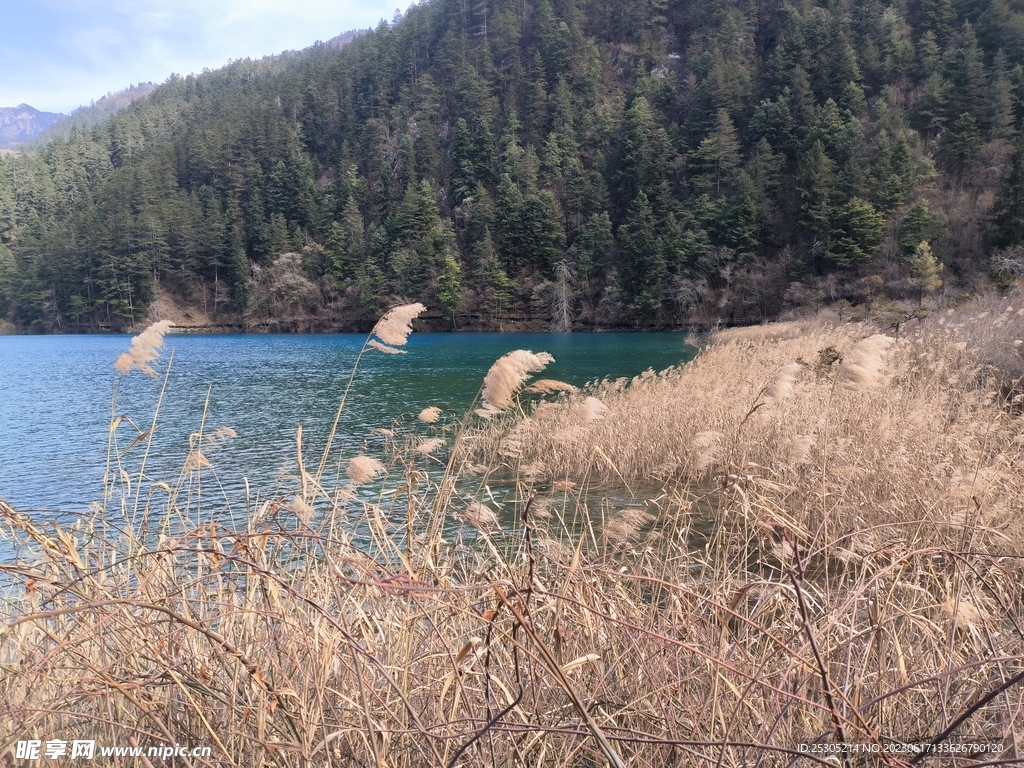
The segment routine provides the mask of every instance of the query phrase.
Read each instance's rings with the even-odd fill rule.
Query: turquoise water
[[[173,351],[173,360],[146,475],[173,484],[189,451],[189,435],[205,424],[206,433],[224,424],[238,435],[208,454],[214,471],[204,470],[204,497],[226,509],[243,498],[246,479],[253,498],[295,489],[297,426],[303,424],[307,464],[318,458],[364,337],[351,335],[169,335],[158,367],[162,374]],[[0,497],[42,519],[83,511],[101,496],[112,396],[117,378],[112,362],[129,347],[129,336],[0,336]],[[379,447],[381,438],[373,430],[413,417],[426,406],[442,407],[450,421],[461,416],[473,400],[491,363],[513,348],[550,352],[556,360],[540,375],[579,385],[600,377],[632,377],[650,367],[660,369],[685,361],[695,352],[679,333],[607,334],[412,334],[404,355],[390,356],[375,352],[364,355],[340,427],[339,457]],[[132,372],[123,382],[115,413],[126,416],[117,432],[122,450],[139,434],[127,419],[147,431],[164,380]]]

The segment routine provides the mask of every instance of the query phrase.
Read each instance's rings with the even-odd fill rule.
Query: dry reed
[[[1009,370],[1024,321],[965,309],[918,324],[905,338],[882,342],[871,327],[809,322],[726,333],[681,369],[565,392],[517,420],[491,419],[453,437],[451,464],[443,477],[423,473],[415,449],[437,438],[411,430],[392,456],[350,458],[349,477],[362,493],[333,493],[313,482],[307,498],[270,500],[236,526],[181,508],[197,465],[168,496],[134,484],[145,509],[131,529],[84,517],[73,527],[40,526],[0,501],[0,519],[18,557],[2,568],[11,581],[0,639],[0,754],[12,757],[17,739],[94,738],[103,744],[209,744],[214,754],[187,764],[217,766],[584,766],[981,765],[1021,759],[1024,605],[1020,601],[1024,424],[995,358]],[[543,352],[488,381],[485,403],[508,411]],[[625,509],[608,508],[594,484],[655,487]],[[499,503],[490,493],[500,470],[517,483],[514,500]],[[980,755],[949,751],[950,744],[992,749]],[[487,482],[459,474],[468,459]],[[932,754],[904,751],[934,741]],[[859,751],[834,752],[843,738]]]
[[[383,344],[372,339],[367,343],[381,351],[389,353],[402,353],[394,347],[405,345],[412,330],[411,322],[425,310],[425,306],[419,303],[414,303],[396,307],[388,311],[377,323],[371,332],[371,336],[376,336]]]
[[[363,455],[359,455],[354,457],[349,461],[346,474],[352,482],[356,484],[363,484],[372,481],[386,471],[384,465],[377,459]]]
[[[133,370],[137,370],[151,377],[156,377],[156,372],[150,365],[159,358],[165,334],[172,328],[172,322],[164,320],[153,324],[140,334],[132,339],[129,351],[120,355],[116,360],[114,364],[115,369],[122,374],[126,374]]]
[[[503,356],[492,365],[485,377],[481,397],[484,403],[483,407],[477,411],[480,415],[488,418],[497,413],[508,409],[512,402],[513,398],[532,373],[539,372],[555,359],[546,352],[536,353],[526,350],[515,350]]]
[[[431,406],[421,410],[418,416],[419,420],[425,423],[435,423],[439,420],[441,413],[441,409],[435,406]]]

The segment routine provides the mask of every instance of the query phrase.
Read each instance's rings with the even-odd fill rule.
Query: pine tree
[[[735,180],[740,164],[739,142],[734,125],[727,111],[721,108],[717,114],[715,131],[703,140],[693,155],[693,161],[696,169],[703,177],[701,186],[708,187],[717,195],[723,194],[723,184],[727,190]]]
[[[661,307],[667,287],[667,267],[662,244],[656,235],[656,222],[647,195],[640,191],[630,208],[626,223],[619,229],[618,238],[622,248],[623,261],[621,269],[622,285],[633,306],[648,321]]]
[[[934,36],[939,46],[945,46],[952,32],[956,20],[956,16],[951,0],[921,0],[917,16],[917,29],[920,34],[931,32]]]
[[[452,169],[449,176],[452,199],[458,204],[472,193],[477,181],[475,170],[475,153],[466,120],[461,117],[456,120],[452,149]]]
[[[1007,139],[1013,134],[1014,112],[1014,101],[1013,86],[1010,77],[1007,55],[1000,49],[994,58],[993,65],[994,74],[990,87],[989,108],[986,117],[990,126],[990,136],[995,139]]]
[[[917,42],[917,74],[923,79],[936,72],[941,56],[941,50],[934,31],[927,29]]]
[[[324,252],[328,273],[340,281],[353,276],[354,266],[349,258],[348,239],[345,230],[339,223],[334,222],[331,226],[325,241]]]
[[[909,209],[900,225],[898,232],[898,242],[903,252],[908,254],[913,252],[921,241],[933,241],[943,235],[943,228],[938,218],[930,212],[926,201],[917,201]]]
[[[796,142],[794,136],[794,122],[787,103],[785,99],[781,98],[775,101],[764,100],[758,105],[750,122],[748,130],[751,144],[760,139],[766,140],[770,146],[792,157],[796,149]]]
[[[875,255],[883,240],[885,225],[885,217],[876,211],[870,203],[855,196],[835,214],[835,230],[831,233],[827,255],[838,267],[851,267],[868,261]]]
[[[16,263],[13,255],[5,245],[0,240],[0,318],[5,318],[12,307],[15,296],[16,272]]]
[[[637,194],[642,191],[646,194],[653,189],[658,173],[654,165],[654,153],[652,145],[652,137],[654,129],[652,111],[649,103],[644,96],[637,97],[624,116],[618,157],[616,165],[614,191],[623,210],[636,199]]]
[[[1007,162],[1005,170],[999,184],[996,200],[992,210],[995,227],[995,241],[997,245],[1008,247],[1024,244],[1024,134],[1018,134]]]
[[[522,194],[508,173],[502,175],[498,188],[495,209],[495,222],[502,262],[508,272],[516,273],[525,256],[523,216],[524,202]]]
[[[801,224],[812,233],[821,236],[831,232],[832,206],[832,197],[836,184],[835,164],[828,156],[820,139],[816,140],[801,162],[798,184],[798,193],[800,201],[800,216]]]
[[[552,192],[544,191],[536,195],[530,195],[524,202],[522,219],[523,223],[523,238],[521,258],[544,275],[551,275],[556,264],[565,254],[565,234],[559,205]]]
[[[614,243],[611,220],[607,212],[593,213],[579,230],[575,244],[578,251],[577,271],[584,278],[588,278],[595,272],[602,271],[606,265],[608,255]]]
[[[941,135],[939,151],[940,157],[950,173],[961,186],[965,177],[972,168],[980,155],[982,144],[981,135],[974,116],[965,112],[960,115],[951,127],[947,128]]]
[[[443,268],[437,279],[437,296],[442,308],[445,317],[451,321],[454,329],[458,310],[463,300],[462,285],[462,276],[461,269],[453,254],[449,252],[445,255]]]
[[[489,284],[492,290],[494,299],[494,313],[499,320],[507,316],[511,309],[514,284],[505,271],[498,260],[495,258],[490,260]]]
[[[467,248],[471,250],[479,243],[494,225],[495,219],[494,207],[489,193],[482,183],[478,182],[474,188],[471,197],[464,201],[465,219],[464,241]]]
[[[967,23],[959,37],[959,43],[943,56],[942,72],[946,85],[947,118],[951,119],[968,112],[978,122],[985,120],[987,85],[982,51],[978,45],[971,25]]]
[[[940,72],[934,71],[927,78],[916,101],[913,115],[915,127],[930,135],[938,134],[946,122],[948,95],[948,88],[945,80]]]
[[[909,283],[920,291],[920,300],[922,304],[926,295],[931,294],[939,290],[943,284],[940,275],[944,265],[939,262],[934,255],[928,241],[923,240],[916,247],[910,261],[912,276]]]

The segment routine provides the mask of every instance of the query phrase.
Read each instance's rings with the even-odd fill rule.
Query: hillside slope
[[[416,6],[342,48],[326,45],[168,82],[94,129],[0,164],[0,310],[22,329],[81,330],[124,327],[139,321],[160,289],[248,327],[347,328],[365,324],[394,299],[424,301],[442,325],[496,327],[523,320],[558,327],[669,327],[691,322],[760,320],[794,307],[836,302],[919,301],[937,290],[964,291],[991,279],[1007,282],[1022,271],[1024,226],[1024,4],[1021,0],[862,2],[850,7],[811,1],[797,7],[705,0],[650,0],[622,5],[599,0],[489,0],[475,4],[435,0]]]

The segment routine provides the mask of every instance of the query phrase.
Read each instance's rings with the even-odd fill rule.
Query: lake
[[[294,491],[296,470],[295,434],[303,423],[307,462],[316,464],[364,336],[340,335],[169,335],[158,367],[162,374],[173,351],[173,361],[147,471],[150,478],[174,484],[189,450],[189,436],[204,424],[206,433],[221,425],[231,427],[237,435],[209,454],[214,471],[204,470],[205,498],[227,510],[244,496],[244,478],[259,497]],[[0,497],[37,518],[49,519],[84,510],[101,495],[113,390],[118,377],[112,362],[129,347],[131,337],[122,335],[0,336]],[[414,416],[426,406],[440,406],[449,420],[459,418],[473,401],[492,362],[514,348],[550,352],[556,360],[540,375],[579,385],[600,377],[632,377],[651,367],[657,370],[691,359],[695,351],[679,333],[530,334],[412,334],[404,355],[365,354],[339,429],[341,453],[345,457],[380,444],[374,430]],[[144,430],[149,428],[163,382],[133,371],[123,382],[116,409]],[[122,450],[139,432],[125,419],[117,432]]]

